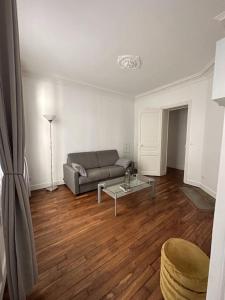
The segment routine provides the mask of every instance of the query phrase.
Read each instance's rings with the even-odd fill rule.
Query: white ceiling
[[[225,36],[224,26],[212,19],[225,9],[225,0],[75,0],[17,0],[18,6],[21,52],[23,69],[31,72],[77,80],[105,88],[129,94],[134,95],[156,88],[201,71],[214,58],[215,44],[216,40]],[[116,63],[118,55],[129,54],[140,55],[144,63],[140,70],[128,71],[120,69]]]

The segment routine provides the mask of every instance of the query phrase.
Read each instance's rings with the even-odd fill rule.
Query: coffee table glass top
[[[103,191],[105,192],[114,198],[114,196],[118,198],[130,193],[149,187],[152,185],[153,179],[148,177],[147,177],[137,174],[138,175],[134,175],[130,176],[129,191],[124,192],[121,188],[121,184],[126,183],[125,178],[126,177],[122,177],[106,181],[101,183],[103,187]]]

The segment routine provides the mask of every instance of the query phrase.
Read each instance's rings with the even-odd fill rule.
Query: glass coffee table
[[[129,191],[125,191],[121,188],[121,184],[123,185],[125,182],[125,177],[126,176],[113,179],[107,180],[98,184],[98,202],[100,205],[101,201],[101,197],[102,191],[109,195],[110,196],[114,199],[115,211],[115,216],[117,216],[117,199],[132,193],[139,191],[143,189],[148,188],[150,189],[150,196],[153,197],[155,196],[155,179],[141,175],[138,174],[130,176],[130,178]]]

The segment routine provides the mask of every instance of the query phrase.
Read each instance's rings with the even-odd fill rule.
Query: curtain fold
[[[26,184],[24,177],[24,151],[25,141],[24,118],[22,91],[21,69],[19,51],[19,40],[17,14],[16,0],[0,0],[0,99],[0,162],[3,173],[2,188],[2,205],[3,223],[7,268],[7,279],[10,298],[13,300],[21,300],[26,298],[26,294],[30,292],[37,279],[37,268],[34,243],[33,230],[29,202],[29,197]]]
[[[26,185],[27,191],[30,198],[31,195],[30,180],[29,174],[29,170],[27,160],[25,155],[24,160],[24,177]]]

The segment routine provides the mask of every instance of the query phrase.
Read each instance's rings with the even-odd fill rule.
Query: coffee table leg
[[[103,185],[102,184],[98,184],[98,204],[102,203],[101,202],[101,197]]]
[[[117,197],[116,195],[114,200],[115,204],[115,216],[117,216]]]
[[[152,188],[151,195],[153,199],[155,196],[155,180],[153,180],[152,183]]]

